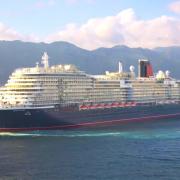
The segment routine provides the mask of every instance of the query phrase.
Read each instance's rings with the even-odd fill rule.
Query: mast
[[[122,73],[123,71],[123,67],[121,62],[119,62],[119,73]]]
[[[47,69],[49,66],[49,62],[48,61],[49,57],[47,53],[48,52],[44,52],[44,54],[43,54],[41,63],[45,66],[43,67]]]

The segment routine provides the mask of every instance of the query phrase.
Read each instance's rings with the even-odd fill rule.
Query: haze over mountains
[[[65,42],[55,42],[50,44],[42,43],[36,43],[16,41],[0,41],[0,80],[3,84],[7,80],[9,75],[17,68],[24,67],[35,66],[36,62],[41,62],[41,57],[44,51],[46,51],[50,57],[50,65],[59,64],[74,64],[82,70],[92,74],[100,74],[105,72],[106,70],[111,71],[117,71],[118,67],[118,62],[121,61],[124,66],[124,70],[129,70],[129,65],[134,65],[137,73],[137,70],[138,59],[149,59],[152,63],[155,73],[158,70],[170,70],[172,76],[180,79],[180,47],[176,47],[158,48],[152,50],[148,49],[138,48],[131,48],[124,46],[117,46],[110,48],[101,48],[91,51],[80,48],[72,44]]]

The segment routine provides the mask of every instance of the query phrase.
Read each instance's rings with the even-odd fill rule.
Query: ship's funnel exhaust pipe
[[[149,77],[153,76],[153,71],[151,63],[147,60],[141,59],[139,60],[138,75],[141,79],[141,77]]]

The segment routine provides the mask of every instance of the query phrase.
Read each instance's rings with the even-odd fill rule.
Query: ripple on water
[[[85,138],[104,137],[116,137],[132,139],[176,139],[180,138],[180,130],[167,130],[158,129],[154,130],[150,130],[125,131],[104,131],[100,130],[90,131],[73,131],[75,130],[69,131],[64,131],[60,130],[52,131],[37,131],[25,133],[26,132],[18,133],[10,133],[8,132],[0,133],[0,137],[55,137],[74,138]]]
[[[180,120],[176,119],[168,119],[170,120],[155,121],[136,123],[129,123],[119,126],[109,127],[90,130],[65,130],[43,131],[24,132],[14,133],[10,133],[6,132],[4,133],[0,133],[0,137],[53,137],[74,138],[84,138],[105,137],[115,137],[133,139],[175,139],[180,138]]]

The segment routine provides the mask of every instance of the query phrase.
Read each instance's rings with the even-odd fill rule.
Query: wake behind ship
[[[63,129],[79,127],[91,127],[104,125],[108,126],[122,122],[133,121],[146,120],[175,117],[180,116],[180,81],[171,78],[169,71],[164,72],[160,71],[154,75],[151,63],[147,60],[139,60],[138,73],[138,77],[136,77],[133,66],[130,66],[130,72],[124,72],[121,62],[119,65],[119,72],[107,72],[103,75],[91,75],[79,70],[73,65],[61,65],[49,66],[48,57],[46,52],[42,57],[42,67],[37,63],[35,67],[17,69],[9,78],[6,84],[0,88],[0,131],[16,131],[39,130],[44,130]]]

